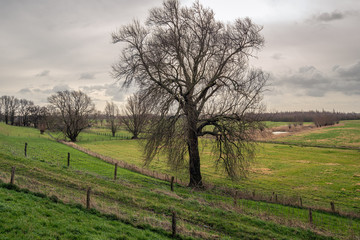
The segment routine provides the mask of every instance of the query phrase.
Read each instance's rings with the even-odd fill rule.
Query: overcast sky
[[[82,90],[92,97],[99,110],[103,110],[105,101],[113,101],[119,104],[123,103],[132,90],[121,89],[110,74],[112,64],[116,62],[121,51],[121,45],[111,43],[111,34],[124,24],[130,23],[133,19],[146,20],[149,8],[161,6],[162,0],[0,0],[0,95],[11,95],[32,100],[38,105],[46,105],[48,96],[60,90]],[[264,101],[268,111],[303,110],[334,110],[348,112],[360,112],[360,0],[200,0],[202,4],[213,9],[218,19],[225,22],[231,22],[237,18],[250,17],[254,22],[263,26],[263,34],[266,42],[265,47],[258,54],[258,58],[251,61],[254,66],[259,67],[270,74],[269,89],[265,94]],[[182,4],[191,5],[193,1],[181,0]]]

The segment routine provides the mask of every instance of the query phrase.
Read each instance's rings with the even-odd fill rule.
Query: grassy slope
[[[329,208],[329,202],[334,201],[343,211],[354,211],[360,213],[360,203],[359,194],[360,188],[358,175],[360,175],[360,156],[357,150],[326,149],[316,148],[307,148],[292,146],[272,144],[261,144],[259,150],[258,156],[256,161],[252,167],[249,178],[236,183],[227,178],[220,172],[216,170],[214,162],[211,157],[210,153],[209,146],[203,147],[201,155],[202,159],[202,173],[206,182],[210,182],[219,185],[226,185],[232,187],[270,194],[274,192],[282,195],[289,196],[297,195],[302,197],[305,204],[309,206],[320,206],[325,208]],[[79,144],[84,147],[107,156],[141,166],[143,166],[143,163],[140,146],[137,142],[133,141],[114,141],[80,142]],[[187,181],[187,175],[186,168],[182,171],[176,172],[169,170],[164,157],[159,157],[150,164],[149,169],[172,174]]]
[[[95,239],[170,239],[170,237],[163,234],[155,233],[147,229],[140,229],[114,219],[110,219],[100,215],[92,213],[81,208],[60,203],[56,203],[47,198],[39,197],[32,194],[0,188],[0,239]]]
[[[299,123],[291,122],[276,122],[270,121],[266,121],[264,122],[267,128],[271,128],[285,126],[297,124]],[[304,122],[303,125],[310,125],[313,123],[309,122]]]
[[[286,227],[274,222],[280,222],[294,226],[307,226],[307,210],[283,207],[275,204],[258,203],[244,200],[239,201],[241,209],[232,207],[232,199],[227,197],[214,195],[211,191],[193,192],[189,189],[177,186],[176,193],[170,192],[168,183],[147,177],[122,169],[118,171],[119,179],[113,182],[110,176],[113,170],[113,166],[50,140],[45,136],[39,136],[36,130],[0,125],[0,179],[8,182],[10,166],[16,166],[16,184],[31,190],[44,193],[49,196],[54,195],[66,202],[84,204],[85,193],[88,186],[92,187],[93,191],[92,206],[106,213],[115,214],[119,217],[134,224],[144,225],[149,224],[154,228],[170,230],[170,211],[175,210],[180,218],[178,222],[180,233],[194,237],[226,239],[230,238],[253,239],[321,239],[323,238],[310,232],[295,228]],[[340,236],[349,234],[340,223],[347,224],[335,215],[314,212],[315,219],[325,219],[324,224],[330,224],[333,234]],[[74,164],[67,168],[63,157],[67,152],[71,152]],[[22,156],[24,140],[29,142],[29,156],[26,158]],[[295,215],[290,219],[284,215],[284,211]],[[77,159],[81,164],[75,165]],[[79,159],[84,159],[82,163]]]
[[[288,136],[276,139],[276,141],[283,141],[293,143],[303,143],[313,145],[336,146],[341,146],[360,147],[360,120],[353,120],[351,121],[341,121],[340,125],[329,127],[317,129],[316,131],[312,132],[306,132],[298,134],[292,136]]]

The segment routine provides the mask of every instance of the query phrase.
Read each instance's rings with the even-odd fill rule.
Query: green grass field
[[[143,226],[154,235],[164,230],[170,232],[170,212],[175,210],[179,216],[178,225],[181,236],[200,238],[239,239],[331,239],[335,238],[354,239],[360,235],[360,220],[319,211],[313,211],[314,225],[308,225],[308,209],[285,206],[278,204],[239,199],[235,208],[233,204],[233,199],[229,196],[220,194],[217,190],[196,191],[176,185],[174,193],[169,190],[169,183],[135,173],[125,169],[118,168],[118,180],[112,180],[114,166],[64,145],[56,142],[46,135],[40,135],[36,129],[7,126],[0,123],[0,178],[4,183],[10,180],[10,170],[12,166],[16,167],[15,185],[51,196],[55,196],[66,203],[84,205],[86,189],[90,186],[93,190],[92,206],[103,213],[114,214],[124,222],[136,227],[135,231],[129,230],[131,236],[137,236],[135,232]],[[290,169],[298,163],[290,158],[293,148],[286,149],[277,149],[277,145],[265,145],[259,152],[265,157],[264,163],[272,164],[273,169],[267,170],[258,159],[251,178],[239,183],[233,183],[213,170],[211,160],[203,160],[209,162],[208,170],[204,170],[205,179],[210,182],[212,173],[215,184],[243,188],[247,187],[261,191],[272,191],[267,189],[274,186],[285,193],[292,188],[274,180],[285,174],[286,168]],[[124,140],[94,141],[93,146],[107,146],[123,160],[129,159],[133,162],[141,157],[136,141]],[[347,154],[350,162],[357,160],[352,155],[352,151],[341,150],[333,155]],[[347,207],[355,209],[351,201],[354,195],[344,195]],[[289,155],[280,162],[277,159],[279,150]],[[316,195],[316,190],[311,192],[304,190],[304,194],[309,192],[309,202],[315,201],[310,195]],[[24,157],[24,142],[28,142],[28,156]],[[71,163],[69,169],[66,165],[68,151],[71,155]],[[0,230],[0,238],[6,239],[8,233]],[[67,228],[59,226],[56,233],[65,232]],[[5,198],[0,193],[0,204],[5,206]],[[160,157],[158,170],[165,169]],[[34,208],[32,214],[36,215],[43,208]],[[209,157],[205,147],[202,153],[205,159]],[[17,231],[25,231],[18,224]],[[122,146],[121,151],[116,150],[116,146]],[[99,235],[95,231],[93,238]],[[318,165],[322,161],[312,163]],[[345,171],[349,171],[345,163]],[[328,153],[323,153],[325,159]],[[92,228],[89,222],[88,230]],[[90,144],[85,142],[80,145]],[[338,180],[334,185],[339,185]]]
[[[39,196],[26,192],[21,192],[7,189],[0,186],[0,239],[83,239],[171,239],[165,231],[163,234],[155,232],[145,228],[141,229],[117,220],[110,216],[102,215],[97,212],[86,210],[79,205],[67,205],[55,202],[48,198]]]
[[[291,122],[278,122],[266,121],[264,122],[266,127],[269,128],[279,127],[292,125],[297,124],[299,123]],[[303,125],[310,125],[314,123],[311,122],[304,122]]]
[[[355,147],[360,148],[360,120],[353,120],[351,121],[341,121],[339,125],[328,127],[323,128],[315,129],[315,131],[300,133],[292,136],[288,136],[276,139],[275,141],[282,141],[291,143],[313,145],[328,146],[332,146],[343,147],[341,146],[350,147]]]
[[[249,178],[236,182],[231,181],[221,170],[217,169],[210,153],[210,146],[203,141],[201,156],[203,177],[205,182],[222,186],[226,186],[260,193],[269,195],[274,192],[282,196],[292,197],[296,196],[301,197],[307,206],[315,206],[329,209],[330,201],[334,201],[342,211],[360,213],[360,201],[359,197],[360,185],[359,173],[360,165],[360,158],[359,151],[355,150],[330,149],[314,148],[307,148],[295,146],[271,144],[259,144],[259,148],[257,157],[251,168]],[[141,150],[141,145],[136,141],[132,140],[128,141],[109,141],[79,142],[79,145],[98,153],[123,161],[143,167],[144,163]],[[182,171],[172,171],[166,164],[166,157],[160,156],[147,167],[151,170],[173,175],[181,179],[186,182],[188,178],[186,165]]]

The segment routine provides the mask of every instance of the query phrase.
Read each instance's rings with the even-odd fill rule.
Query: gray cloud
[[[360,13],[356,10],[344,11],[340,11],[336,10],[332,12],[324,12],[317,14],[314,15],[310,18],[306,20],[307,22],[312,23],[324,23],[333,21],[340,20],[344,19],[350,16],[358,16],[359,14]]]
[[[110,88],[106,89],[105,94],[106,96],[110,96],[114,102],[115,101],[121,102],[125,100],[126,96],[126,95],[125,91],[117,87],[108,87]]]
[[[17,93],[24,94],[32,93],[32,91],[28,88],[24,88],[18,91],[20,92]]]
[[[341,12],[335,11],[330,13],[326,12],[322,13],[314,17],[315,20],[321,22],[327,22],[342,19],[345,17],[345,14]]]
[[[83,73],[80,75],[80,79],[84,79],[88,80],[95,79],[95,73]]]
[[[102,92],[106,97],[110,97],[112,101],[123,102],[125,99],[127,95],[128,90],[126,89],[122,89],[118,84],[114,83],[114,84],[95,85],[91,86],[81,86],[80,89],[84,91],[86,93],[93,94],[93,95],[98,92]]]
[[[276,60],[280,60],[284,58],[282,54],[280,53],[276,53],[271,56],[271,57]]]
[[[341,77],[347,80],[349,80],[356,81],[360,83],[360,60],[354,64],[347,67],[343,67],[337,66],[332,69]]]
[[[80,86],[80,89],[86,93],[93,93],[93,92],[106,90],[110,85],[108,84],[103,84],[105,85],[100,85],[84,86]]]
[[[336,92],[348,95],[360,95],[360,61],[348,67],[344,67],[338,66],[333,70],[333,74],[326,74],[320,71],[315,66],[306,66],[300,67],[295,73],[279,76],[281,77],[273,77],[273,85],[279,93],[285,93],[283,92],[291,93],[297,96],[323,97],[330,92]]]
[[[42,77],[49,76],[50,72],[49,70],[45,70],[41,72],[37,74],[36,73],[36,77]]]
[[[54,86],[51,90],[51,92],[55,92],[53,93],[60,91],[71,90],[71,88],[66,84],[62,84]]]

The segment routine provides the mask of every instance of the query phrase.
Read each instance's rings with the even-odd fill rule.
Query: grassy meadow
[[[0,219],[6,219],[6,225],[0,223],[0,239],[28,238],[23,233],[29,230],[23,223],[31,223],[30,229],[36,229],[29,239],[116,239],[149,238],[160,239],[170,237],[171,221],[171,211],[177,211],[179,238],[236,239],[360,239],[360,220],[321,211],[313,211],[313,224],[309,224],[308,209],[258,201],[238,199],[235,207],[231,196],[221,194],[217,189],[197,191],[176,185],[174,193],[169,190],[169,183],[139,174],[118,167],[118,180],[113,180],[114,166],[55,141],[46,134],[41,135],[37,129],[8,126],[0,122],[0,181],[9,182],[11,167],[16,166],[15,185],[33,192],[39,192],[51,198],[40,200],[27,191],[14,191],[0,187]],[[280,195],[298,194],[303,197],[304,205],[318,204],[328,208],[329,199],[335,201],[336,207],[341,206],[350,211],[358,211],[359,202],[356,201],[359,178],[357,174],[359,161],[358,152],[354,150],[323,149],[293,147],[284,145],[268,144],[260,145],[258,158],[250,174],[250,178],[234,183],[215,170],[207,145],[203,141],[202,156],[204,177],[206,182],[259,192],[275,192]],[[142,166],[141,154],[138,143],[133,140],[121,140],[91,141],[90,135],[88,140],[80,140],[79,145],[115,158]],[[92,207],[105,214],[114,215],[116,219],[107,219],[96,212],[87,211],[75,206],[84,205],[88,186],[92,189]],[[169,172],[161,157],[148,166],[157,171]],[[70,224],[62,224],[61,218],[70,218]],[[24,142],[28,143],[27,157],[24,156]],[[67,167],[67,152],[71,155],[70,167]],[[63,203],[53,203],[52,199],[60,199]],[[84,224],[75,225],[85,217]],[[186,177],[186,172],[180,172],[180,177]],[[56,212],[63,212],[64,216],[59,216]],[[34,202],[40,202],[38,206],[34,207]],[[19,210],[27,206],[30,210]],[[83,232],[89,233],[81,238]]]
[[[360,189],[360,155],[358,150],[330,149],[263,143],[259,144],[258,153],[257,157],[250,170],[249,178],[234,182],[225,175],[220,169],[216,168],[214,160],[211,154],[209,140],[201,140],[201,150],[202,172],[204,180],[207,183],[236,188],[270,195],[274,192],[282,196],[291,197],[301,197],[305,205],[325,208],[329,208],[331,200],[343,211],[360,213],[360,199],[359,195]],[[121,141],[80,141],[78,144],[97,153],[140,166],[144,168],[144,162],[141,150],[141,144],[137,141],[133,140]],[[186,165],[183,170],[174,171],[168,168],[165,156],[158,156],[150,165],[146,167],[152,170],[173,175],[181,179],[186,182],[188,178]],[[357,126],[360,130],[360,121],[356,121],[350,126]],[[325,128],[328,132],[331,128]],[[281,137],[277,141],[283,141]],[[319,134],[314,132],[310,134]]]
[[[352,120],[350,121],[341,121],[338,125],[326,127],[292,135],[276,139],[275,141],[282,141],[290,143],[323,146],[348,147],[360,148],[360,120]]]
[[[137,228],[131,225],[118,220],[113,216],[99,214],[98,212],[86,210],[79,205],[66,205],[53,200],[57,198],[48,198],[39,194],[32,194],[27,191],[17,191],[2,187],[0,187],[0,239],[55,239],[135,239],[172,239],[166,233],[154,232],[145,228]]]

